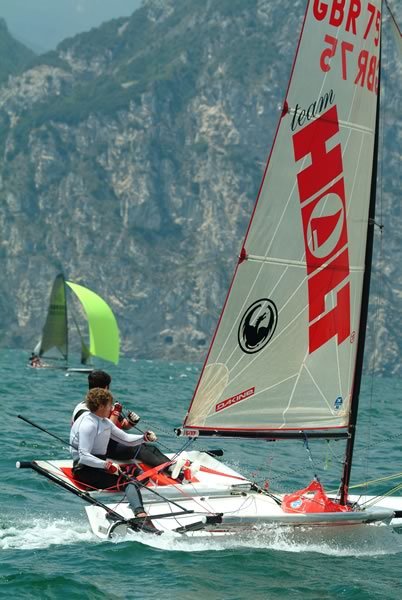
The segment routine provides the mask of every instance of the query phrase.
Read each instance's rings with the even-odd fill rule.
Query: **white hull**
[[[181,528],[197,527],[180,533],[189,537],[214,537],[231,536],[269,526],[290,528],[331,529],[365,527],[370,524],[402,525],[402,519],[393,519],[394,510],[402,509],[402,498],[388,498],[365,510],[356,510],[348,512],[318,513],[286,513],[281,507],[282,495],[275,496],[258,489],[239,473],[207,454],[194,451],[185,455],[195,464],[195,481],[169,486],[158,486],[142,490],[145,509],[152,520],[153,525],[161,532],[173,532]],[[86,510],[93,533],[101,538],[107,538],[112,531],[124,532],[124,527],[115,528],[113,522],[107,519],[105,510],[90,505]],[[134,517],[128,503],[115,504],[110,503],[106,505],[127,520]],[[222,513],[221,523],[208,523],[208,517]],[[188,511],[195,511],[189,514],[177,515],[180,510],[177,505]],[[166,502],[153,493],[152,489],[165,497]],[[159,518],[155,516],[176,513],[175,516]],[[368,501],[368,497],[360,499],[360,503]]]
[[[261,527],[273,527],[336,530],[340,528],[366,527],[370,524],[390,524],[393,513],[390,509],[375,507],[367,511],[327,513],[293,514],[284,512],[278,504],[269,497],[262,496],[256,492],[251,492],[241,496],[204,496],[178,501],[185,510],[193,510],[194,514],[159,518],[151,518],[155,515],[177,512],[177,506],[169,502],[156,502],[144,505],[157,530],[163,533],[172,532],[189,537],[220,537],[238,535],[246,532],[257,531]],[[106,539],[116,532],[120,535],[128,530],[125,525],[116,528],[115,523],[107,519],[104,509],[92,506],[86,508],[87,514],[93,533],[100,538]],[[121,515],[124,520],[132,519],[134,515],[126,502],[117,504],[108,504],[108,507]],[[222,513],[222,522],[209,524],[206,518],[215,513]],[[178,532],[179,528],[188,528],[192,525],[197,529]]]
[[[349,500],[358,502],[360,508],[345,512],[294,513],[284,511],[281,506],[283,496],[271,494],[259,488],[240,474],[204,452],[193,451],[178,457],[192,461],[183,483],[172,482],[168,485],[159,485],[151,481],[142,491],[145,509],[157,531],[161,533],[172,532],[192,538],[233,536],[267,527],[329,531],[332,535],[335,531],[339,534],[346,528],[353,531],[377,524],[390,525],[395,528],[402,527],[402,518],[394,519],[394,510],[402,510],[402,497],[389,497],[365,509],[365,504],[373,501],[375,497],[353,496]],[[116,502],[111,499],[115,496],[105,492],[92,492],[87,495],[101,500],[104,506],[115,512],[112,519],[108,518],[105,509],[99,506],[87,506],[86,511],[93,533],[104,540],[114,534],[122,534],[127,530],[126,521],[135,518],[129,506],[120,496]],[[44,470],[53,478],[70,487],[75,486],[69,476],[72,465],[71,461],[35,461],[35,465]]]
[[[394,496],[391,496],[383,498],[378,502],[376,502],[375,506],[381,508],[388,509],[393,511],[402,511],[402,497]],[[361,495],[351,495],[348,499],[352,502],[357,502],[361,505],[365,506],[366,504],[369,505],[376,501],[377,496]],[[391,523],[392,527],[396,529],[402,528],[402,518],[392,518]]]

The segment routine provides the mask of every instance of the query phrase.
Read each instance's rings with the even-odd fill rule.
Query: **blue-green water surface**
[[[0,598],[49,599],[174,599],[181,600],[304,599],[308,600],[357,599],[399,600],[402,596],[402,536],[380,527],[372,528],[364,537],[351,535],[343,540],[321,537],[290,536],[282,532],[260,531],[242,539],[190,541],[164,535],[157,537],[135,534],[124,540],[103,543],[90,532],[82,501],[30,471],[15,469],[15,461],[45,458],[62,459],[68,456],[68,447],[18,419],[20,413],[67,440],[71,411],[86,392],[86,376],[79,374],[67,376],[61,371],[34,370],[26,367],[27,353],[3,350],[0,355],[2,414],[0,515]],[[154,429],[158,434],[162,450],[178,450],[183,442],[172,435],[173,428],[182,424],[201,365],[126,360],[117,367],[106,367],[113,377],[112,390],[116,399],[142,416],[141,427]],[[273,491],[292,491],[305,486],[316,472],[327,489],[337,488],[344,443],[310,442],[312,462],[302,442],[281,442],[204,440],[195,442],[197,448],[224,448],[225,461],[262,484],[268,482]],[[366,481],[402,471],[402,422],[401,381],[397,379],[364,380],[352,482]],[[392,483],[375,483],[370,492],[385,492]]]

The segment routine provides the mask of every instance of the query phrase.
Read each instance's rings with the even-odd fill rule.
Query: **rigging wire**
[[[372,309],[374,313],[374,317],[371,321],[372,345],[372,352],[369,369],[369,377],[370,385],[368,397],[369,401],[368,412],[368,423],[366,437],[366,446],[364,472],[367,481],[371,463],[371,458],[370,451],[374,444],[372,444],[372,420],[374,399],[375,375],[378,365],[377,345],[381,323],[381,315],[383,304],[385,284],[384,275],[384,270],[382,267],[384,257],[383,236],[384,225],[383,220],[384,213],[383,208],[383,183],[384,161],[384,130],[385,118],[384,116],[386,105],[384,101],[386,96],[385,90],[386,82],[386,77],[381,79],[379,92],[381,109],[379,117],[379,155],[377,161],[376,210],[376,217],[379,217],[379,222],[373,219],[372,226],[377,228],[379,234],[378,249],[376,259],[376,268],[375,291],[370,295],[373,299],[374,308]]]
[[[269,466],[269,476],[267,477],[262,474],[262,469],[247,470],[243,469],[244,475],[263,489],[268,479],[270,484],[274,483],[275,487],[279,493],[287,491],[281,488],[280,482],[285,480],[290,476],[297,474],[306,473],[310,470],[309,466],[304,465],[285,470],[282,469],[277,473],[272,465],[272,455]],[[367,456],[369,450],[391,440],[402,436],[402,431],[392,435],[388,435],[382,439],[372,442],[370,437],[368,443],[361,448],[362,452],[366,451]],[[333,460],[340,465],[343,463],[343,452],[342,456],[334,451],[333,444],[327,443],[327,450],[331,455]],[[382,478],[375,480],[371,480],[367,481],[367,474],[366,481],[349,487],[352,489],[384,480],[385,482],[388,478]],[[177,437],[170,431],[164,430],[162,427],[154,426],[157,431],[161,431],[168,437]],[[374,394],[374,387],[373,374],[370,395],[371,400]],[[166,445],[163,445],[158,439],[158,443],[171,451]],[[317,472],[316,466],[313,460],[314,471]],[[366,473],[368,473],[368,467],[369,461],[367,461]],[[370,401],[370,414],[372,406]]]
[[[303,473],[307,473],[311,467],[304,465],[285,470],[282,469],[277,472],[271,467],[271,473],[269,479],[270,483],[274,483],[275,487],[281,492],[281,487],[278,482],[285,480],[290,476]],[[399,432],[377,441],[370,444],[370,446],[366,445],[361,448],[361,452],[380,445],[402,436],[402,431]],[[368,484],[372,484],[394,478],[402,477],[402,472],[396,474],[376,479],[353,485],[348,489],[353,489]],[[343,460],[342,452],[338,455],[329,444],[328,448],[337,464],[342,464]],[[252,480],[256,473],[255,471],[251,471],[243,470],[243,472],[248,478]]]
[[[311,450],[309,446],[307,434],[304,432],[304,447],[308,454],[308,458],[312,468],[313,472],[314,479],[319,482],[319,478],[317,474],[317,470],[314,462]]]

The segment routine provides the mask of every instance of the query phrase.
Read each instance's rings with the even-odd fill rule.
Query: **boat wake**
[[[326,529],[314,530],[303,528],[293,529],[275,526],[262,526],[252,531],[222,538],[198,537],[185,537],[177,533],[167,532],[160,536],[152,536],[146,533],[129,532],[123,537],[117,537],[110,541],[101,541],[91,532],[86,521],[79,521],[66,518],[62,519],[38,518],[0,525],[0,550],[27,550],[44,549],[54,545],[62,546],[83,543],[137,543],[165,551],[198,552],[213,552],[239,549],[262,550],[270,550],[295,553],[312,552],[326,555],[347,556],[376,556],[402,553],[402,536],[394,532],[391,528],[383,526],[366,527],[362,531],[352,527],[346,531],[341,527],[339,532],[330,532]]]
[[[165,533],[161,536],[154,536],[129,531],[124,538],[115,538],[112,543],[132,541],[165,551],[204,552],[244,549],[257,550],[270,550],[295,553],[310,552],[333,556],[376,556],[402,553],[402,537],[386,526],[375,526],[367,528],[363,531],[358,531],[352,527],[350,532],[343,531],[335,534],[326,530],[317,531],[301,528],[296,530],[277,526],[261,526],[256,530],[226,538],[194,538],[186,537],[170,532]]]
[[[86,521],[83,521],[79,523],[75,520],[65,519],[35,518],[35,519],[10,523],[9,520],[6,526],[3,522],[0,527],[0,550],[21,550],[44,549],[52,545],[69,545],[83,542],[90,543],[99,543],[99,541],[91,532]]]

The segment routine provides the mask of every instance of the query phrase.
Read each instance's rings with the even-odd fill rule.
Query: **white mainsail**
[[[33,352],[41,357],[45,355],[49,358],[54,358],[67,360],[68,354],[67,308],[65,286],[65,280],[63,274],[56,275],[56,277],[52,286],[47,315],[40,339]]]
[[[259,194],[229,293],[195,393],[184,423],[184,433],[191,434],[191,429],[227,432],[332,429],[348,426],[360,319],[376,115],[380,40],[381,4],[379,0],[340,2],[309,1],[284,107]]]

